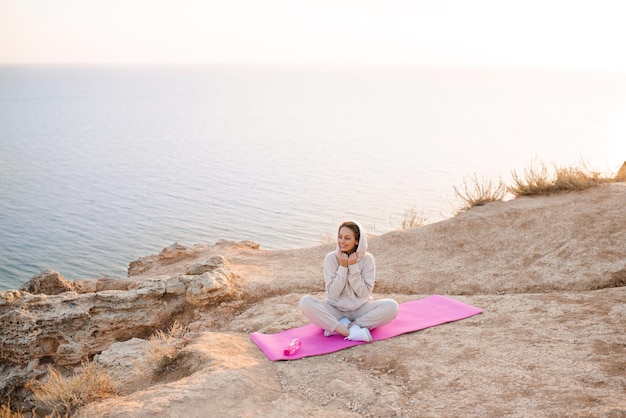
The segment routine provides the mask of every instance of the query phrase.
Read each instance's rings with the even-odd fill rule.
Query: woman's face
[[[352,252],[356,249],[358,245],[358,241],[356,241],[354,232],[350,228],[346,227],[342,227],[339,231],[338,238],[338,244],[341,251],[348,253]]]

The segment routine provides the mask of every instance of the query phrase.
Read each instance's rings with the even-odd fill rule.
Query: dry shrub
[[[51,411],[53,416],[58,417],[68,416],[77,409],[96,400],[115,396],[117,392],[108,373],[95,362],[83,363],[81,368],[71,376],[64,377],[52,367],[48,365],[48,373],[43,382],[35,381],[30,383],[34,396],[36,408]]]
[[[597,176],[594,176],[578,167],[556,167],[555,170],[554,191],[582,190],[593,185],[597,182]]]
[[[10,397],[7,403],[8,404],[0,404],[0,418],[23,418],[23,414],[21,411],[17,412],[16,411],[12,411],[10,405]]]
[[[535,194],[546,193],[552,188],[552,182],[549,172],[544,162],[530,164],[523,172],[523,175],[519,175],[514,169],[512,173],[513,182],[514,184],[507,189],[515,196],[531,195]]]
[[[157,377],[162,375],[172,370],[175,366],[176,356],[187,342],[183,337],[186,331],[186,327],[181,324],[177,321],[174,322],[167,332],[159,330],[154,333],[148,340],[149,344],[146,350],[146,361],[148,369]]]
[[[399,224],[399,228],[403,230],[417,228],[422,226],[427,223],[427,219],[423,215],[423,209],[419,214],[415,207],[411,207],[404,212],[400,220]]]
[[[460,206],[453,210],[453,214],[457,215],[472,208],[472,207],[485,205],[487,203],[502,200],[506,193],[506,186],[500,179],[495,183],[483,177],[479,180],[475,173],[471,180],[473,184],[469,185],[467,178],[463,181],[462,190],[453,185],[455,196],[460,203]]]
[[[337,240],[336,234],[331,232],[327,232],[326,234],[321,236],[320,239],[320,245],[325,245],[330,244],[336,242],[336,238]]]
[[[514,184],[507,189],[516,197],[550,193],[557,192],[581,190],[604,183],[613,181],[613,179],[589,168],[586,163],[580,163],[580,166],[566,167],[554,166],[553,170],[548,169],[545,163],[541,162],[530,163],[521,176],[515,171],[511,172]]]

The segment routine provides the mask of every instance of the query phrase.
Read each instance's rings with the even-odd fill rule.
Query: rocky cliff
[[[225,416],[626,416],[626,289],[626,183],[615,183],[578,192],[523,198],[476,207],[456,217],[419,228],[370,237],[370,252],[375,256],[378,272],[376,297],[392,297],[402,302],[442,293],[482,308],[485,313],[462,321],[318,357],[289,362],[270,362],[247,337],[253,331],[271,333],[306,324],[296,305],[304,293],[323,294],[322,259],[335,244],[284,251],[264,251],[251,242],[187,246],[177,244],[131,263],[128,278],[66,282],[59,273],[49,271],[25,284],[21,290],[0,292],[2,398],[21,399],[27,410],[31,404],[24,382],[43,376],[47,364],[69,371],[85,360],[94,360],[111,372],[120,390],[120,396],[89,405],[78,412],[78,416],[201,417],[216,413]],[[147,338],[157,330],[167,329],[175,321],[185,326],[184,345],[176,355],[175,367],[158,377],[131,372],[146,354]]]

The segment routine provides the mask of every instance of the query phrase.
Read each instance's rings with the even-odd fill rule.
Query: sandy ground
[[[379,268],[375,297],[391,297],[403,302],[441,293],[483,309],[484,313],[471,318],[326,355],[293,361],[271,362],[249,339],[250,331],[273,333],[307,323],[297,307],[300,296],[307,293],[323,294],[322,259],[335,244],[286,251],[267,251],[242,245],[221,244],[205,248],[192,259],[155,266],[144,276],[181,272],[188,263],[218,253],[226,257],[240,278],[241,298],[198,312],[188,327],[188,344],[177,356],[174,368],[157,379],[145,376],[126,381],[121,396],[86,406],[77,415],[85,417],[310,417],[418,417],[462,416],[559,417],[626,417],[626,183],[617,183],[578,192],[539,197],[526,197],[475,208],[452,219],[414,229],[369,238],[371,251]],[[117,372],[120,377],[130,374],[127,369]]]

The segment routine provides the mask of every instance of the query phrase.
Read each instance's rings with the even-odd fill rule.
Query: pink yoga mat
[[[451,298],[439,295],[433,295],[424,299],[407,302],[399,305],[399,312],[395,320],[384,326],[371,330],[372,340],[376,341],[462,319],[481,313],[482,309],[468,305]],[[343,336],[339,335],[324,337],[322,329],[315,325],[310,324],[305,326],[288,330],[275,334],[264,334],[255,332],[250,335],[251,340],[263,351],[270,360],[290,360],[319,355],[326,354],[357,345],[366,344],[366,342],[345,341]],[[301,340],[301,348],[292,355],[284,355],[284,347],[296,338]]]

